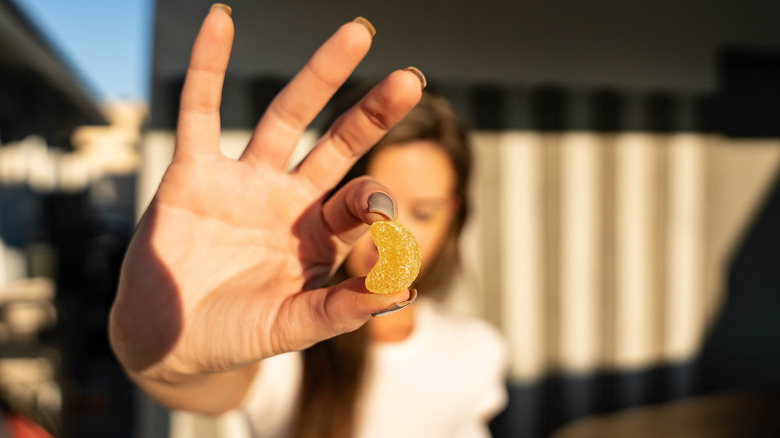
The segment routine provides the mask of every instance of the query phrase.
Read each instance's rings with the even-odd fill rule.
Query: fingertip
[[[378,316],[388,314],[409,306],[417,297],[417,293],[416,289],[404,289],[394,293],[386,294],[378,294],[370,292],[365,286],[365,277],[358,277],[349,279],[334,287],[345,289],[351,294],[351,303],[349,313],[353,313],[353,317],[366,320]]]
[[[385,220],[395,220],[395,206],[393,200],[388,194],[381,192],[374,192],[369,197],[367,203],[369,213],[377,213],[383,216]]]
[[[299,338],[293,342],[289,342],[285,351],[305,348],[324,339],[355,330],[374,317],[384,315],[409,306],[414,300],[416,293],[404,290],[391,294],[373,294],[365,288],[365,277],[351,278],[331,287],[311,290],[293,295],[284,303],[285,309],[279,313],[286,324],[296,323],[300,329]]]
[[[405,112],[410,110],[419,102],[422,97],[423,88],[421,82],[420,76],[408,68],[393,71],[386,79],[386,85],[383,89],[382,96],[387,105]]]
[[[400,294],[405,291],[408,294],[406,299],[402,301],[395,303],[380,311],[371,314],[372,317],[377,317],[387,315],[396,312],[405,308],[409,306],[417,299],[418,295],[417,289],[413,288],[409,288],[398,292],[395,294]]]
[[[376,34],[376,29],[372,23],[364,17],[360,16],[354,19],[353,22],[356,23],[363,25],[366,29],[371,37],[373,38]]]
[[[407,67],[397,72],[399,77],[397,80],[403,84],[403,88],[408,91],[410,96],[414,96],[415,104],[418,102],[421,97],[424,89],[427,85],[427,80],[421,71],[415,67]]]
[[[232,46],[234,34],[233,22],[230,15],[224,11],[223,5],[217,4],[212,7],[203,22],[194,43],[189,66],[199,70],[217,71],[224,70],[227,66]]]
[[[232,8],[229,6],[225,4],[219,3],[213,3],[210,9],[210,12],[217,10],[225,13],[229,16],[232,16]]]
[[[367,53],[371,46],[373,39],[373,35],[368,29],[367,25],[360,21],[357,20],[343,24],[336,33],[339,36],[343,37],[348,43],[348,50],[355,51],[355,50]]]
[[[379,221],[395,220],[397,213],[397,206],[392,193],[389,189],[372,178],[368,176],[362,176],[351,181],[348,185],[355,184],[352,188],[355,197],[349,201],[353,203],[352,211],[354,212],[356,217],[364,223],[369,225]]]
[[[427,80],[424,74],[418,68],[411,66],[410,66],[402,70],[415,74],[420,82],[421,90],[424,90],[427,86]]]
[[[204,26],[211,30],[214,34],[224,38],[224,37],[228,37],[232,38],[234,30],[234,24],[232,18],[232,8],[224,4],[218,3],[214,3],[211,7],[204,21]]]

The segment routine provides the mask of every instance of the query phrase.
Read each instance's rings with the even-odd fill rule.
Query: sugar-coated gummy
[[[382,294],[393,293],[409,287],[416,278],[419,272],[421,263],[421,254],[416,240],[407,227],[395,221],[380,221],[372,224],[370,228],[370,234],[379,252],[379,259],[366,278],[366,288],[373,293]]]

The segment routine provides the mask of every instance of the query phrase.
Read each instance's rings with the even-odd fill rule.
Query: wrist
[[[174,361],[170,354],[154,354],[155,349],[144,348],[144,342],[137,342],[128,333],[112,311],[109,318],[108,331],[110,345],[119,363],[130,377],[136,381],[142,380],[166,384],[174,386],[185,384],[196,381],[202,378],[204,374],[189,370],[185,366],[174,366]]]

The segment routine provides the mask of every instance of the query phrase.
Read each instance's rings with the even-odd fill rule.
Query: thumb
[[[388,314],[409,306],[417,298],[417,291],[413,289],[406,289],[390,294],[374,294],[366,290],[364,283],[365,277],[348,279],[337,285],[325,288],[306,291],[295,295],[285,302],[284,307],[280,313],[280,327],[296,328],[281,336],[293,338],[279,339],[283,350],[300,350],[326,339],[348,332],[356,330],[372,318]]]

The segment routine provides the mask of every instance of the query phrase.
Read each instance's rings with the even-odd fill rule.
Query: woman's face
[[[388,145],[376,152],[369,163],[367,174],[390,189],[396,201],[397,221],[407,226],[417,239],[422,255],[422,269],[423,271],[442,245],[456,212],[457,202],[453,194],[456,180],[455,172],[448,157],[435,143],[428,141],[417,141],[396,145]],[[377,260],[378,252],[368,232],[356,244],[344,263],[349,276],[366,276]]]

